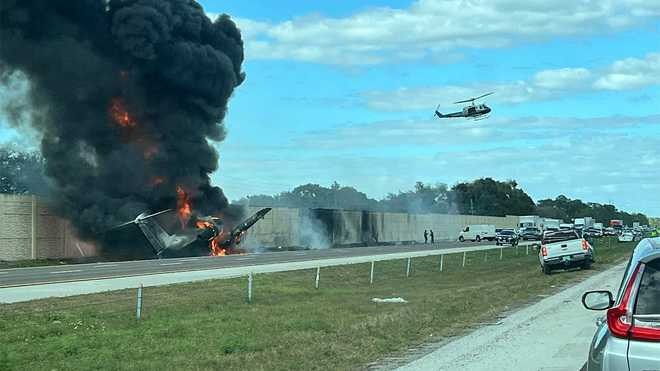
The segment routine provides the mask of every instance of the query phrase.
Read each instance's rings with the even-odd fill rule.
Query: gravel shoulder
[[[585,291],[597,289],[606,289],[616,293],[625,267],[624,263],[591,277],[541,301],[511,314],[494,324],[480,328],[462,337],[452,341],[398,369],[401,370],[541,370],[548,371],[579,370],[586,361],[591,340],[596,328],[595,322],[604,312],[587,311],[581,304],[581,296]],[[570,271],[556,274],[571,274]]]

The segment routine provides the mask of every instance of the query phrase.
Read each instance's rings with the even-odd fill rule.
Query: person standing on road
[[[430,231],[429,235],[430,233],[431,244],[434,244],[434,234],[432,230],[430,230]]]
[[[428,243],[428,234],[427,230],[424,230],[424,235],[423,233],[424,239],[425,242],[423,243],[426,244]]]

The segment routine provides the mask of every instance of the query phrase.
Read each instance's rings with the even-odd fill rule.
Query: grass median
[[[467,253],[465,268],[462,254],[445,255],[440,273],[440,257],[416,258],[412,260],[410,277],[406,278],[406,260],[376,262],[373,285],[369,284],[370,263],[321,269],[319,290],[314,288],[316,270],[254,275],[253,303],[246,303],[246,278],[144,288],[142,320],[135,320],[135,290],[128,290],[0,306],[0,369],[67,369],[221,369],[260,370],[359,369],[390,355],[399,354],[417,345],[461,334],[481,323],[492,321],[504,313],[559,290],[562,286],[579,281],[628,257],[634,244],[609,244],[604,240],[596,242],[597,260],[591,271],[574,270],[546,276],[540,272],[536,252],[525,248],[503,248],[500,261],[500,250]],[[375,297],[401,297],[409,301],[404,304],[376,304],[370,300]]]

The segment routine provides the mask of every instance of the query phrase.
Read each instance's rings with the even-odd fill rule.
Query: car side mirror
[[[611,292],[606,290],[598,290],[596,291],[589,291],[584,293],[582,297],[582,303],[585,308],[591,310],[603,310],[611,308],[614,304],[613,296]]]

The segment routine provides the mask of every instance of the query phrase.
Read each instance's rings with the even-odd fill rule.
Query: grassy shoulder
[[[500,251],[468,253],[466,268],[462,268],[462,254],[444,256],[443,271],[439,273],[439,257],[413,259],[411,277],[405,278],[406,260],[375,263],[374,285],[369,285],[369,264],[321,269],[319,290],[314,288],[315,270],[255,275],[253,304],[246,304],[246,279],[219,280],[144,289],[144,316],[140,322],[135,320],[135,290],[129,290],[0,306],[0,368],[17,369],[237,369],[264,370],[355,369],[423,343],[461,334],[480,323],[491,321],[503,313],[526,304],[623,260],[629,256],[634,244],[620,244],[597,241],[597,262],[591,271],[558,272],[550,276],[541,274],[535,252],[525,255],[525,248],[503,248],[503,260],[499,260]],[[371,298],[405,297],[407,304],[374,304]]]

